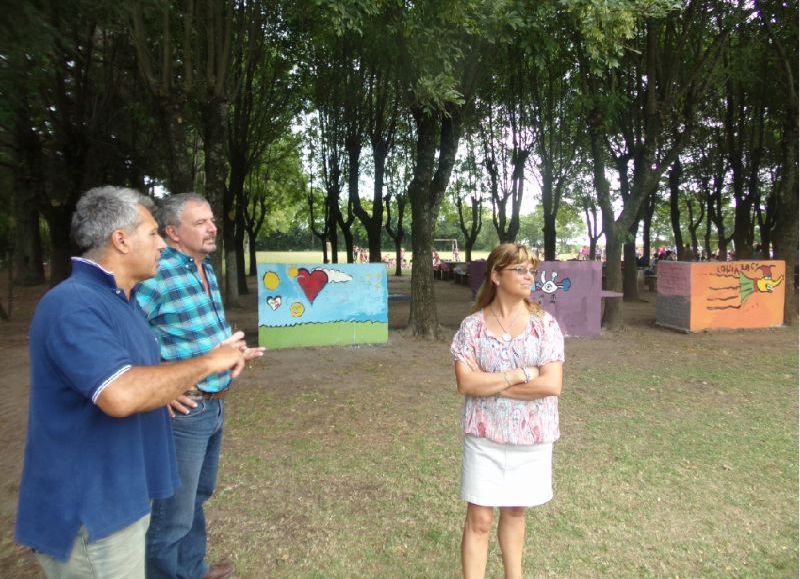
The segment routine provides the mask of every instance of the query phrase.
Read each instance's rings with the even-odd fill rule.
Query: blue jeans
[[[214,400],[198,399],[198,406],[187,415],[178,415],[172,420],[178,469],[181,485],[173,497],[153,501],[150,526],[146,537],[147,579],[173,578],[186,579],[200,579],[209,571],[205,559],[207,538],[203,505],[213,493],[215,487],[221,446],[223,437],[224,405],[222,399]]]

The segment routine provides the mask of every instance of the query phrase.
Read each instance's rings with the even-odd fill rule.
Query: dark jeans
[[[213,400],[199,399],[197,407],[187,415],[177,415],[172,421],[175,443],[178,469],[181,485],[173,497],[153,501],[151,520],[146,539],[147,579],[173,578],[186,579],[200,579],[209,571],[205,559],[207,538],[203,505],[213,493],[215,487],[219,458],[223,435],[224,409],[223,399]]]

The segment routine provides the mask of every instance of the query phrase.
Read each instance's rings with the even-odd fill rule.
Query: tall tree
[[[400,97],[396,77],[396,64],[385,58],[377,60],[368,72],[367,81],[367,99],[369,115],[367,122],[367,132],[372,151],[373,171],[373,190],[371,211],[367,211],[363,206],[360,199],[353,199],[355,212],[367,232],[370,262],[379,262],[381,258],[381,232],[383,213],[383,193],[387,158],[395,145],[395,137],[398,127],[400,112]],[[381,42],[376,42],[377,46],[382,46]]]
[[[469,142],[467,155],[460,164],[458,174],[451,188],[457,210],[459,227],[464,237],[465,257],[466,262],[472,261],[472,251],[482,227],[483,215],[483,197],[480,187],[480,174],[472,144]],[[470,205],[465,208],[465,203],[468,199]]]
[[[709,72],[717,63],[721,41],[727,36],[727,29],[719,27],[716,15],[701,2],[689,2],[684,10],[660,14],[648,14],[642,27],[634,36],[638,50],[627,52],[620,66],[599,75],[584,45],[581,54],[581,76],[589,103],[587,117],[598,197],[603,215],[603,227],[606,240],[608,289],[623,290],[619,251],[626,238],[632,242],[630,233],[637,230],[642,204],[659,185],[661,177],[685,147],[695,120],[695,110],[708,86]],[[605,169],[609,153],[603,150],[607,141],[617,139],[620,179],[626,180],[630,170],[630,187],[623,197],[623,209],[617,218],[612,204]],[[633,298],[637,289],[634,248],[631,242],[625,256],[626,298]],[[604,323],[608,328],[622,327],[622,304],[614,300],[606,305]],[[607,115],[611,115],[613,123],[609,125]]]
[[[256,251],[257,241],[260,236],[287,231],[298,223],[305,211],[307,185],[300,162],[298,139],[288,137],[271,144],[264,152],[246,179],[244,189],[244,226],[247,234],[249,250],[249,275],[256,276]]]
[[[534,52],[527,57],[533,62],[535,78],[531,78],[523,85],[530,89],[532,111],[526,116],[530,118],[535,137],[534,142],[535,159],[540,180],[544,222],[544,259],[552,260],[556,259],[556,220],[563,197],[570,183],[574,183],[579,166],[578,161],[581,133],[578,129],[577,89],[574,72],[574,57],[570,49],[571,43],[566,41],[568,35],[562,15],[555,13],[545,19],[547,36],[537,35],[535,45],[527,50]]]
[[[505,105],[497,105],[490,101],[480,107],[482,119],[479,131],[483,147],[483,155],[482,164],[487,175],[492,204],[492,221],[501,243],[515,241],[519,231],[520,213],[523,198],[525,178],[525,169],[532,150],[532,131],[521,122],[521,106],[515,97],[512,102]]]
[[[248,211],[256,206],[246,198],[245,183],[249,175],[263,163],[277,157],[265,154],[268,148],[291,130],[291,123],[300,110],[302,93],[296,60],[299,55],[294,37],[281,24],[279,3],[250,2],[245,4],[235,15],[236,44],[233,57],[233,78],[235,82],[227,122],[227,150],[230,167],[228,192],[235,208],[235,227],[234,240],[237,257],[238,286],[240,294],[248,293],[243,246],[245,233],[252,239],[258,229]],[[266,201],[256,194],[255,199]],[[268,167],[262,172],[270,173]]]
[[[765,88],[760,72],[763,68],[762,58],[752,50],[753,39],[751,34],[744,35],[736,34],[727,41],[724,61],[728,72],[724,86],[725,113],[722,119],[726,141],[725,146],[730,174],[731,187],[735,204],[733,239],[737,259],[748,259],[752,256],[754,227],[754,207],[759,196],[760,188],[759,174],[764,153],[764,135],[766,116]],[[756,67],[760,71],[757,75],[752,73]],[[743,23],[742,27],[754,28]]]
[[[682,261],[690,259],[685,254],[681,226],[680,212],[681,188],[683,181],[683,167],[679,159],[676,159],[668,171],[668,178],[670,209],[670,220],[677,252],[677,258]]]
[[[7,56],[3,70],[3,93],[13,114],[6,118],[5,133],[13,140],[13,160],[17,173],[17,199],[22,203],[20,216],[30,229],[38,225],[31,202],[47,220],[51,251],[51,283],[56,284],[70,273],[69,257],[76,251],[70,240],[70,220],[77,199],[86,189],[110,182],[138,186],[127,167],[136,156],[130,151],[135,139],[131,138],[129,117],[135,117],[135,88],[131,80],[131,63],[118,5],[104,1],[94,2],[75,0],[66,11],[59,2],[26,3],[5,39],[3,53]],[[42,258],[31,253],[31,260]],[[36,234],[29,229],[32,241]]]
[[[222,250],[212,255],[217,271],[224,271],[226,303],[237,306],[239,293],[235,229],[235,202],[227,185],[229,167],[226,152],[226,125],[232,86],[237,83],[231,79],[232,46],[240,39],[233,39],[234,11],[245,11],[251,3],[205,2],[190,0],[183,4],[161,3],[152,4],[137,0],[130,4],[133,36],[141,76],[150,91],[155,112],[162,123],[168,155],[168,187],[171,192],[187,191],[201,185],[221,228]],[[195,152],[190,145],[192,137],[199,135],[202,143],[202,182],[197,178]]]
[[[481,32],[489,28],[490,3],[478,0],[465,2],[444,0],[436,2],[423,2],[406,6],[399,45],[404,52],[401,61],[407,62],[406,83],[407,104],[413,119],[416,138],[413,176],[408,186],[408,195],[411,206],[413,263],[411,289],[412,298],[409,323],[413,335],[428,338],[439,338],[440,332],[433,288],[433,272],[432,251],[435,224],[454,164],[465,120],[472,107],[476,84],[482,71],[481,58],[486,48],[486,39]]]
[[[402,130],[398,134],[398,146],[393,154],[387,158],[386,169],[386,194],[384,198],[385,216],[385,229],[390,238],[394,241],[395,251],[395,276],[403,276],[402,270],[404,263],[403,243],[406,231],[404,226],[405,212],[408,202],[408,196],[406,185],[410,180],[412,145],[413,138],[410,123],[406,122],[401,124]],[[392,210],[393,206],[395,215],[392,219]]]
[[[800,134],[798,127],[798,81],[796,64],[798,60],[798,3],[760,0],[755,5],[758,11],[759,19],[768,35],[775,65],[776,90],[779,102],[776,112],[779,119],[779,136],[780,157],[776,199],[776,219],[773,238],[776,257],[785,260],[787,276],[793,276],[798,268],[798,141]],[[798,300],[797,291],[790,282],[787,286],[784,315],[784,323],[795,325],[798,320]]]
[[[195,27],[194,1],[189,2],[185,12],[176,9],[169,3],[151,4],[138,0],[130,3],[131,32],[141,79],[148,92],[153,113],[158,122],[162,138],[158,144],[164,158],[166,187],[171,192],[179,193],[195,190],[199,169],[194,142],[197,111],[194,105],[194,81],[196,74],[195,44],[192,40]]]

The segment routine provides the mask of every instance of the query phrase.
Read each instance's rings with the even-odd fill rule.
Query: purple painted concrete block
[[[621,296],[611,292],[602,293],[602,270],[600,262],[575,261],[541,262],[538,267],[531,298],[556,318],[564,334],[570,336],[599,336],[601,323],[601,297],[616,298]],[[483,281],[486,271],[486,261],[475,261],[469,263],[469,282],[474,296]]]

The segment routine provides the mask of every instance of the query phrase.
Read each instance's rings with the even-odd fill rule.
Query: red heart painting
[[[328,276],[324,271],[316,269],[310,272],[304,268],[298,268],[297,280],[309,302],[313,303],[320,292],[328,282]]]

